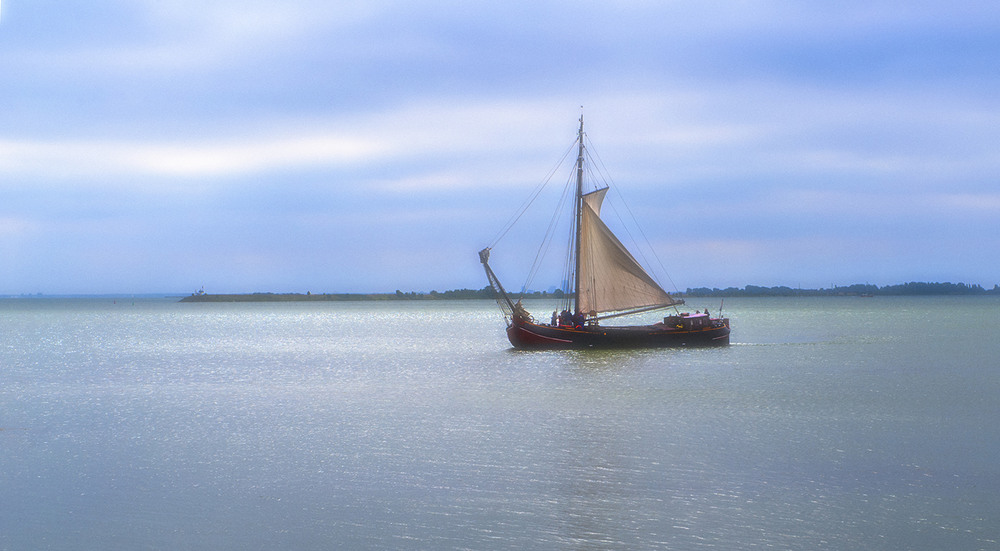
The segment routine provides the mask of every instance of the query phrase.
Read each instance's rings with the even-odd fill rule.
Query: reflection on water
[[[974,549],[994,547],[1000,538],[1000,505],[996,458],[999,378],[992,363],[1000,350],[990,333],[999,311],[991,299],[781,299],[726,301],[734,326],[733,347],[706,349],[524,352],[510,350],[491,302],[191,305],[162,301],[1,301],[0,392],[0,490],[21,504],[0,517],[0,548],[431,548],[795,548]]]

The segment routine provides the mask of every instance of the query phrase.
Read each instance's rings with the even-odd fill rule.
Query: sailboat
[[[536,321],[519,300],[512,300],[489,264],[492,247],[481,249],[479,256],[506,322],[508,340],[517,349],[620,348],[640,348],[729,345],[730,323],[729,318],[711,316],[708,312],[683,313],[677,308],[685,301],[671,296],[647,272],[601,219],[601,209],[608,186],[584,193],[585,160],[587,156],[583,120],[581,115],[577,140],[576,180],[574,200],[570,263],[573,288],[567,295],[571,303],[560,313],[554,312],[548,322]],[[605,320],[669,308],[675,311],[655,323],[643,325],[605,325]]]

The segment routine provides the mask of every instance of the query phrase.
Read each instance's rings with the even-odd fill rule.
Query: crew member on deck
[[[567,326],[572,325],[572,314],[567,310],[563,310],[560,315],[560,325]]]

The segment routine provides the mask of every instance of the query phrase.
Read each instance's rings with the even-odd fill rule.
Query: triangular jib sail
[[[666,307],[680,302],[673,299],[640,265],[600,218],[601,207],[607,188],[586,194],[582,198],[579,238],[579,289],[577,299],[577,310],[591,316],[605,313]]]

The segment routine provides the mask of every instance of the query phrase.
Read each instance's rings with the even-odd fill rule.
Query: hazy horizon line
[[[771,285],[745,284],[740,287],[731,285],[724,287],[712,287],[706,286],[688,287],[683,291],[678,290],[670,294],[685,294],[689,291],[700,290],[724,291],[730,289],[745,290],[750,287],[766,289],[780,289],[784,288],[800,291],[830,291],[864,286],[880,289],[910,285],[951,285],[973,287],[979,287],[985,290],[997,289],[1000,285],[996,283],[991,287],[976,283],[941,281],[922,281],[913,280],[902,283],[881,285],[868,283],[856,283],[826,287],[807,287],[784,285]],[[164,292],[102,292],[54,293],[39,292],[31,293],[0,293],[0,299],[35,298],[182,298],[198,294],[197,292],[162,291]],[[459,291],[478,291],[490,287],[486,284],[482,287],[445,289],[441,292],[435,289],[402,291],[398,289],[390,291],[315,292],[309,291],[266,291],[220,292],[204,293],[211,295],[253,295],[257,294],[286,295],[394,295],[399,293],[423,295]],[[512,293],[512,295],[542,293],[553,294],[554,290],[531,289]]]

